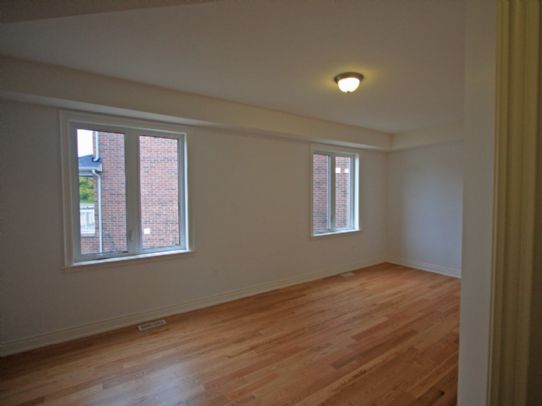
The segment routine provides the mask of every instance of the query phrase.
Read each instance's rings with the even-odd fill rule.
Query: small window
[[[326,148],[312,150],[312,235],[314,236],[355,231],[359,230],[358,217],[358,155]]]
[[[107,259],[126,258],[148,254],[188,251],[186,164],[186,140],[184,134],[160,129],[161,125],[152,126],[146,123],[145,128],[140,128],[128,121],[120,119],[118,124],[112,119],[93,116],[75,115],[73,119],[68,116],[65,123],[66,129],[64,164],[69,174],[65,179],[65,184],[68,212],[66,220],[68,234],[67,253],[68,265]]]

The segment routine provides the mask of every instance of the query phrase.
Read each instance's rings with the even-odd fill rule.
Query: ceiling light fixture
[[[340,90],[345,93],[352,93],[358,88],[360,83],[364,78],[362,74],[355,72],[345,72],[339,74],[335,76],[334,80],[337,84]]]

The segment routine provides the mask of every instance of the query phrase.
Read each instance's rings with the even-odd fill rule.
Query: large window
[[[66,114],[64,147],[65,185],[67,205],[67,262],[72,265],[80,263],[160,254],[189,251],[187,204],[186,166],[186,135],[157,124],[144,124],[122,119],[115,119],[90,115]]]
[[[312,150],[312,235],[314,236],[355,231],[359,230],[358,211],[358,155],[351,153],[324,147]]]

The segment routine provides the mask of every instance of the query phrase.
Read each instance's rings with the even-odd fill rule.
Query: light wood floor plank
[[[459,280],[391,264],[382,264],[358,271],[349,279],[338,276],[302,284],[170,317],[166,326],[142,333],[132,327],[0,359],[0,405],[52,404],[57,405],[256,405],[452,405],[456,403],[459,305]]]

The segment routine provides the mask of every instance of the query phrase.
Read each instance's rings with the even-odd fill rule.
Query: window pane
[[[337,156],[335,160],[335,217],[336,229],[352,228],[351,210],[352,206],[352,184],[351,180],[352,172],[352,157],[347,157]]]
[[[117,133],[110,133],[77,129],[77,138],[79,181],[81,255],[118,253],[127,251],[126,228],[126,201],[124,135]]]
[[[316,234],[328,231],[330,227],[329,192],[330,179],[329,168],[330,157],[326,155],[314,154],[313,157],[313,209],[312,217],[313,225],[313,233]]]
[[[177,246],[181,245],[180,234],[179,203],[179,167],[178,140],[174,139],[146,136],[140,136],[140,171],[141,193],[141,213],[142,245],[143,249]]]

